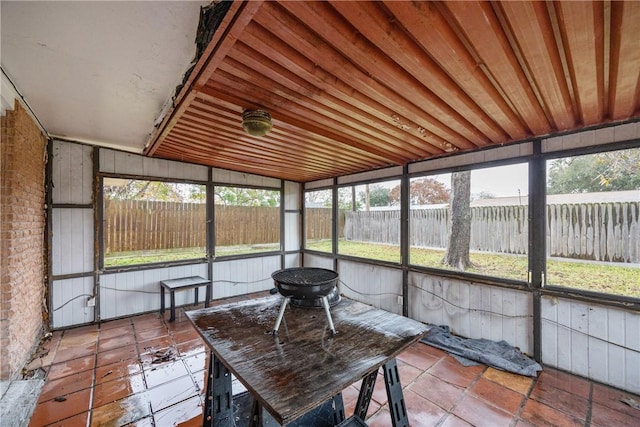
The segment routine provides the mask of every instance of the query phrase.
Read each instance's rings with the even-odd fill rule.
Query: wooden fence
[[[640,263],[640,202],[621,202],[617,203],[555,204],[547,207],[548,232],[546,238],[548,256],[601,261]],[[486,206],[472,208],[471,240],[470,244],[471,250],[516,254],[526,254],[528,250],[528,214],[526,206]],[[394,244],[400,244],[400,228],[399,211],[346,212],[344,235],[347,240]],[[410,214],[410,240],[412,246],[439,248],[446,248],[448,243],[448,230],[450,215],[448,208],[412,210]]]
[[[621,202],[617,203],[556,204],[547,206],[547,252],[549,256],[589,260],[640,263],[640,202]],[[106,200],[104,205],[105,227],[105,253],[178,248],[206,247],[206,205],[162,202]],[[528,223],[526,206],[487,206],[472,208],[471,250],[516,254],[526,254],[528,250]],[[279,242],[280,237],[280,209],[276,207],[249,207],[216,205],[216,244],[222,246]],[[392,244],[400,244],[400,211],[339,211],[339,236],[348,240]],[[410,245],[422,247],[447,248],[448,241],[449,210],[445,208],[412,210],[410,214]],[[306,238],[310,240],[331,238],[331,208],[307,208],[306,213]]]

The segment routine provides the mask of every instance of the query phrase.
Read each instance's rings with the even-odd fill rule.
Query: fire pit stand
[[[335,327],[331,316],[329,302],[327,296],[335,290],[338,280],[338,275],[335,271],[321,268],[300,267],[280,270],[273,273],[272,276],[279,293],[284,297],[272,334],[276,335],[281,323],[287,306],[290,302],[292,298],[304,300],[307,299],[320,299],[322,303],[330,330],[332,335],[336,334]]]

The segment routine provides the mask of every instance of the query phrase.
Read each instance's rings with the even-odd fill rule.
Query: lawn
[[[640,298],[640,268],[636,265],[627,265],[616,263],[599,263],[575,260],[563,260],[555,258],[547,260],[547,280],[548,284],[578,289]],[[526,255],[516,255],[474,252],[469,256],[474,265],[468,272],[489,276],[525,281],[527,280],[528,261]],[[400,251],[399,246],[340,240],[338,246],[340,254],[393,262],[400,262]],[[453,268],[442,265],[442,260],[446,251],[442,250],[419,248],[411,248],[410,261],[412,265],[433,267],[454,270]],[[307,245],[307,249],[331,252],[331,242],[326,240],[311,243]]]

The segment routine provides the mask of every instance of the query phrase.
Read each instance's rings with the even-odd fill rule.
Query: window
[[[216,186],[214,190],[215,244],[215,256],[226,256],[252,253],[276,251],[280,250],[280,206],[281,194],[280,190],[249,188],[225,186]]]
[[[526,281],[528,269],[528,195],[528,164],[516,164],[415,178],[410,179],[410,212],[409,216],[410,232],[410,263],[414,265],[465,271],[481,275]],[[459,198],[453,193],[457,187]]]
[[[640,190],[640,148],[621,150],[547,160],[547,213],[546,217],[547,243],[546,284],[590,291],[640,298]]]
[[[332,190],[326,189],[327,190],[309,191],[305,193],[305,249],[332,253]]]
[[[339,233],[338,250],[339,254],[400,263],[400,180],[395,180],[378,183],[368,184],[338,188],[339,198],[338,202],[339,214]]]
[[[202,258],[206,258],[206,185],[169,182],[111,178],[104,177],[103,182],[103,216],[104,220],[103,239],[104,250],[103,257],[105,267],[124,266]]]

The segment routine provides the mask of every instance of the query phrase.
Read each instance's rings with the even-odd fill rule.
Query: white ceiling
[[[210,3],[206,1],[69,1],[2,1],[0,5],[1,23],[1,45],[0,56],[2,69],[18,90],[50,136],[141,152],[154,128],[154,122],[160,115],[164,104],[170,100],[195,56],[195,40],[201,6]]]

